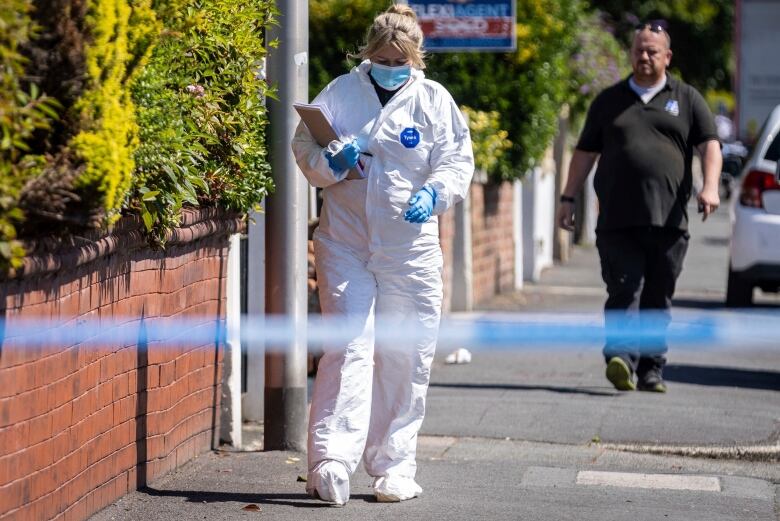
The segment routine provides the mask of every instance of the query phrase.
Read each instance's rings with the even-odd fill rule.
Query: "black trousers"
[[[690,234],[683,230],[659,227],[639,227],[613,231],[598,231],[596,243],[601,261],[602,277],[607,286],[608,297],[605,306],[606,341],[603,352],[606,361],[617,355],[624,359],[634,371],[641,375],[651,369],[662,369],[666,361],[665,354],[667,350],[665,331],[671,319],[671,305],[677,279],[681,272]],[[635,333],[641,331],[642,335],[626,335],[621,333]]]

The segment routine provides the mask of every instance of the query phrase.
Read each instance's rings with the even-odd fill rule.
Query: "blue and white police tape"
[[[11,318],[0,320],[0,349],[55,349],[76,346],[111,349],[133,346],[164,348],[191,349],[229,340],[233,343],[264,345],[267,351],[284,351],[294,344],[306,343],[317,349],[339,349],[358,338],[373,338],[378,349],[403,348],[438,337],[439,347],[465,347],[471,350],[520,350],[533,347],[560,348],[599,346],[607,340],[654,352],[665,343],[679,347],[700,350],[758,345],[780,350],[780,310],[686,313],[670,321],[667,314],[643,312],[640,319],[619,314],[604,316],[600,314],[538,314],[526,313],[480,314],[445,316],[439,328],[420,325],[416,317],[398,315],[378,316],[374,322],[367,323],[362,317],[312,315],[297,322],[283,316],[244,317],[230,322],[209,317],[174,317],[162,318],[114,317],[110,319],[84,318],[61,322],[52,320]]]

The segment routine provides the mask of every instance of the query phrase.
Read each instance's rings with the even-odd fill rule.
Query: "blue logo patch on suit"
[[[415,128],[411,127],[406,127],[400,134],[399,139],[402,144],[407,148],[412,148],[416,147],[420,140],[420,134]]]

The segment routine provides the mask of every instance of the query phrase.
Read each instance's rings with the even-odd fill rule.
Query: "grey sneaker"
[[[667,387],[662,377],[660,369],[652,369],[638,376],[637,389],[643,391],[662,393],[667,392]]]
[[[607,365],[606,372],[606,377],[613,385],[617,390],[624,391],[631,391],[636,389],[633,379],[632,372],[627,363],[622,358],[615,356],[610,359]]]

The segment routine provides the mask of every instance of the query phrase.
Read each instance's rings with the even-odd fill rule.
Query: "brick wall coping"
[[[47,237],[24,243],[28,252],[33,252],[24,257],[22,268],[6,274],[0,273],[0,279],[23,279],[59,271],[64,268],[72,269],[119,251],[125,253],[149,247],[148,235],[139,215],[129,215],[121,218],[108,232],[101,230],[90,230],[79,236],[73,235],[62,237]],[[180,223],[178,227],[167,231],[164,238],[166,245],[181,245],[215,235],[224,235],[245,231],[245,221],[241,215],[216,208],[184,208],[180,215]]]

